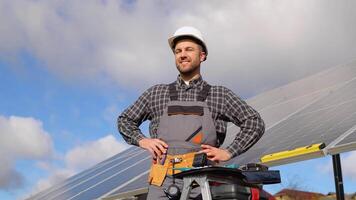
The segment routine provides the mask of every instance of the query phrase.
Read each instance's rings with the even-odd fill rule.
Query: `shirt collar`
[[[187,86],[179,74],[177,78],[177,83],[179,87],[193,87],[193,88],[198,86],[202,84],[203,83],[203,79],[201,75],[197,78],[190,81],[189,82],[189,86]]]

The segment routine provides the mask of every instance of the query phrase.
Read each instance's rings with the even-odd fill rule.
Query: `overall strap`
[[[202,101],[202,102],[206,100],[207,97],[211,88],[211,85],[207,84],[206,83],[203,87],[203,88],[197,98],[198,101]]]
[[[172,82],[174,83],[169,84],[169,92],[170,100],[173,101],[177,101],[178,99],[178,91],[176,89],[176,82]]]

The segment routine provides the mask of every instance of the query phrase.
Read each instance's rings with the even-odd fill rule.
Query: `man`
[[[199,30],[192,27],[182,27],[175,32],[173,36],[169,38],[168,42],[174,54],[176,66],[179,72],[177,80],[170,84],[161,84],[151,87],[142,94],[135,103],[125,110],[118,118],[118,129],[127,143],[138,146],[150,152],[154,161],[151,171],[155,171],[150,176],[150,183],[148,199],[167,199],[166,194],[167,187],[173,183],[169,172],[168,166],[173,167],[168,163],[174,158],[182,158],[192,152],[205,153],[210,161],[216,162],[227,161],[249,149],[264,134],[264,124],[259,114],[230,90],[222,86],[211,86],[201,78],[201,63],[206,60],[208,53],[207,46]],[[227,122],[232,122],[242,129],[227,148],[219,148],[225,138],[227,126]],[[147,119],[151,121],[150,126],[150,138],[144,137],[138,126]],[[157,170],[165,174],[157,179]],[[170,161],[162,160],[168,154]],[[183,187],[180,182],[178,187]]]

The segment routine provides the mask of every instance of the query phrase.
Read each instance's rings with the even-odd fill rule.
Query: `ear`
[[[202,62],[206,60],[206,53],[202,51],[200,53],[200,62]]]

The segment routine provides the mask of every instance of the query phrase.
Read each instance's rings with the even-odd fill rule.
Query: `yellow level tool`
[[[307,146],[296,148],[297,149],[283,151],[270,154],[264,156],[260,159],[262,163],[265,163],[280,160],[303,155],[312,153],[317,152],[324,148],[326,144],[322,143],[317,143],[319,144],[314,144]]]

